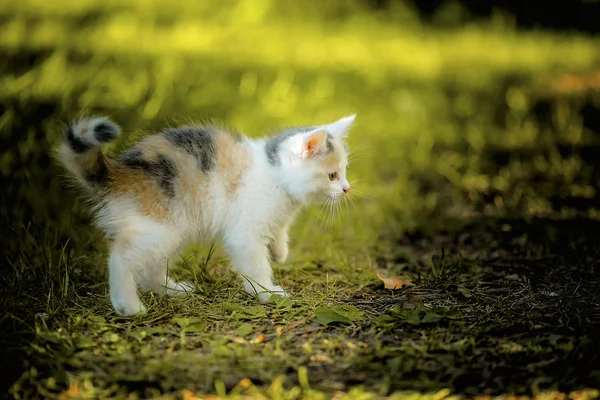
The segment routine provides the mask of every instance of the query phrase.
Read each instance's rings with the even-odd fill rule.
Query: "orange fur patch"
[[[327,131],[320,131],[312,135],[306,142],[303,150],[306,154],[306,156],[311,157],[314,155],[318,148],[323,146],[327,137]]]
[[[141,171],[134,170],[117,164],[109,164],[109,171],[111,179],[110,188],[111,193],[119,194],[123,193],[131,195],[139,202],[140,212],[150,217],[160,220],[164,220],[168,218],[168,208],[153,177],[148,176]]]
[[[251,165],[251,151],[229,134],[222,132],[217,132],[213,137],[215,142],[217,154],[217,174],[224,184],[227,195],[231,197],[235,196],[245,173]]]
[[[140,171],[119,165],[115,165],[110,170],[112,182],[112,188],[115,193],[126,193],[131,195],[139,202],[140,208],[140,212],[150,217],[160,220],[164,220],[168,218],[168,205],[158,186],[154,177],[146,175],[143,171]],[[157,160],[159,153],[174,162],[178,172],[182,169],[183,155],[174,148],[163,136],[158,135],[154,135],[141,140],[137,145],[142,152],[142,158],[150,163]]]

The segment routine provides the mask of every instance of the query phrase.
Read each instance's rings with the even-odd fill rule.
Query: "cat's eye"
[[[338,178],[338,176],[337,172],[332,172],[334,173],[330,173],[329,176],[330,181],[333,181]]]

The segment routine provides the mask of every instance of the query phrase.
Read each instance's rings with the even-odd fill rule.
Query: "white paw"
[[[123,299],[112,299],[112,303],[115,310],[118,315],[123,316],[132,316],[144,313],[146,312],[146,308],[142,302],[138,298],[136,302],[135,300],[126,301]]]
[[[289,297],[289,293],[284,289],[280,286],[275,286],[268,290],[263,290],[258,292],[258,297],[260,302],[264,303],[268,302],[272,295],[279,295],[283,297]]]

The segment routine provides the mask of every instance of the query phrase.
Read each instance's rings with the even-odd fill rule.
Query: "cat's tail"
[[[94,195],[104,191],[108,186],[112,161],[103,154],[100,148],[103,145],[112,141],[118,137],[120,130],[118,126],[107,118],[103,117],[92,118],[84,117],[75,121],[65,129],[63,140],[58,151],[57,157],[65,167],[90,194]]]

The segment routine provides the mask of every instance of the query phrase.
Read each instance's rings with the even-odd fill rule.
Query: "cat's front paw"
[[[146,308],[143,303],[139,300],[135,301],[127,301],[119,299],[113,299],[112,303],[115,310],[118,315],[123,316],[134,316],[140,314],[146,313]]]
[[[273,259],[276,263],[280,264],[284,263],[287,259],[289,252],[289,250],[287,244],[273,243],[271,250],[271,253],[273,257]]]
[[[289,295],[288,291],[284,289],[280,286],[276,286],[271,289],[272,290],[266,291],[266,290],[258,293],[258,297],[260,302],[264,303],[268,302],[272,295],[279,295],[283,297],[289,297]]]

